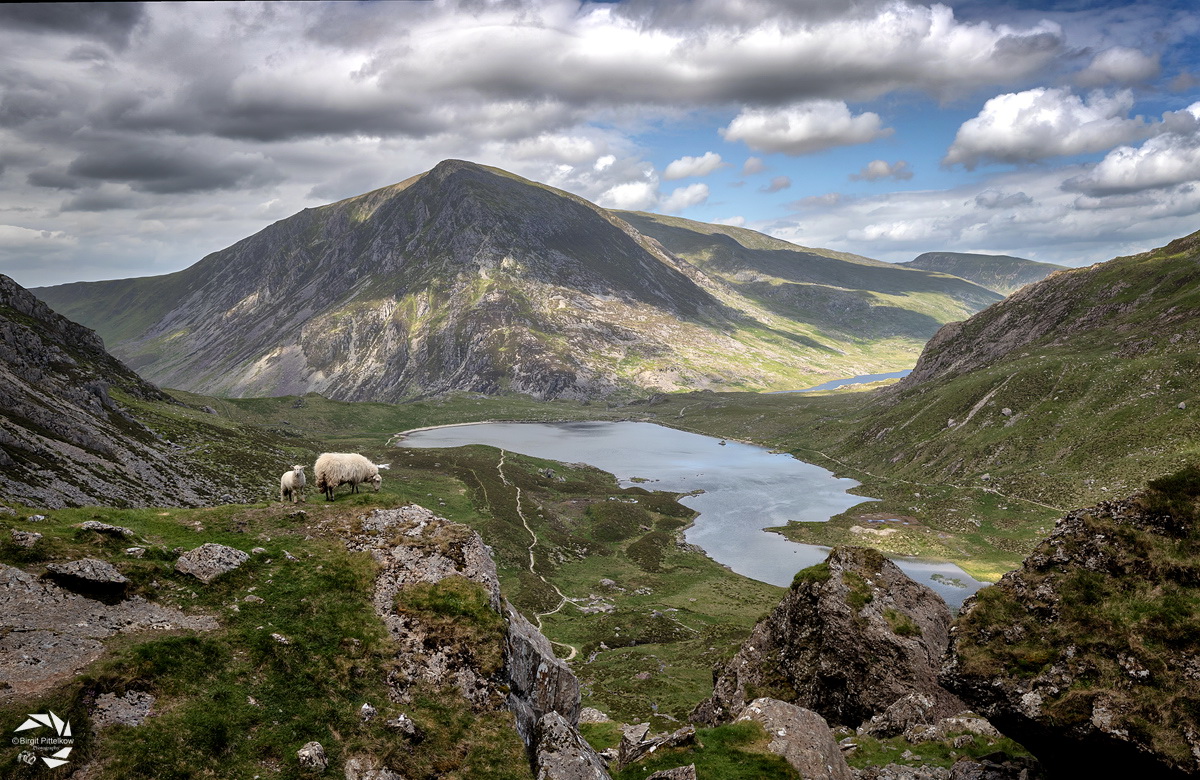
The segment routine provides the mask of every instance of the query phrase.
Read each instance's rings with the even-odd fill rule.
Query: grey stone
[[[935,720],[934,711],[937,705],[932,696],[921,693],[911,693],[896,700],[883,712],[873,716],[870,720],[858,728],[857,733],[883,739],[899,735],[916,726],[927,725]]]
[[[852,780],[851,771],[833,734],[825,720],[815,712],[771,698],[758,698],[749,704],[737,720],[758,722],[770,738],[768,750],[782,757],[805,778],[811,780]]]
[[[307,743],[297,751],[297,755],[299,762],[301,768],[306,771],[316,773],[320,773],[325,771],[328,765],[328,761],[322,745],[316,741],[312,741]]]
[[[156,700],[153,695],[140,691],[127,691],[122,697],[111,693],[101,694],[97,698],[91,714],[93,727],[98,730],[113,725],[140,726],[152,713],[152,709]]]
[[[536,780],[611,780],[603,761],[570,723],[557,712],[549,712],[538,721],[535,730],[534,739],[537,749],[534,755],[534,769]]]
[[[13,543],[20,547],[27,548],[32,548],[37,542],[43,538],[42,534],[35,532],[30,532],[14,529],[10,532]]]
[[[697,776],[695,764],[678,767],[672,769],[660,771],[647,776],[646,780],[697,780]]]
[[[146,552],[146,549],[142,547],[130,547],[125,549],[125,554],[135,558],[143,558]]]
[[[378,714],[378,710],[369,703],[364,703],[359,711],[360,720],[364,722],[368,722],[374,718]]]
[[[345,780],[404,780],[402,775],[386,767],[380,767],[377,759],[369,756],[361,756],[348,759],[344,766],[344,774]]]
[[[0,678],[9,683],[9,687],[0,690],[0,701],[35,698],[59,683],[67,681],[105,652],[102,640],[115,634],[151,630],[211,630],[217,628],[217,622],[209,616],[187,616],[178,610],[151,603],[137,595],[112,605],[65,590],[51,580],[34,576],[17,568],[0,564]]]
[[[506,602],[505,606],[509,623],[507,638],[506,667],[505,671],[509,686],[508,704],[516,717],[518,731],[528,746],[536,725],[548,712],[557,712],[574,728],[578,724],[581,710],[579,682],[566,663],[556,657],[548,640],[527,620]]]
[[[214,543],[206,543],[180,556],[175,565],[175,570],[195,577],[205,584],[212,582],[217,577],[236,569],[246,562],[250,556],[241,550]]]
[[[603,712],[595,708],[589,707],[584,707],[580,710],[579,723],[600,723],[611,722],[611,718]]]
[[[47,565],[47,574],[65,586],[80,591],[105,592],[119,592],[124,590],[129,581],[110,563],[96,559],[87,558],[65,563],[52,563]]]
[[[659,748],[680,746],[692,743],[695,739],[695,726],[685,726],[671,733],[649,736],[649,723],[643,723],[623,727],[621,740],[617,747],[615,768],[619,771]]]
[[[133,531],[127,528],[92,520],[88,520],[79,525],[81,529],[95,532],[124,537],[131,537],[135,535]]]

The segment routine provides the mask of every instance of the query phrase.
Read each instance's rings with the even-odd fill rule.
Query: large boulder
[[[1074,511],[1059,520],[1053,533],[1015,570],[967,601],[958,620],[940,679],[1003,732],[1028,748],[1054,777],[1200,777],[1200,528],[1194,507],[1200,494],[1200,469],[1160,481],[1145,495]]]
[[[951,615],[944,601],[934,591],[909,579],[897,566],[873,549],[838,546],[823,563],[798,573],[789,592],[769,616],[760,622],[732,660],[714,671],[714,695],[695,709],[692,720],[716,726],[737,716],[751,699],[771,697],[815,711],[831,724],[855,727],[910,694],[920,694],[930,699],[929,718],[950,716],[966,709],[960,700],[937,684],[937,675],[948,639]]]
[[[218,577],[236,569],[249,560],[249,554],[231,547],[215,543],[206,543],[183,554],[176,561],[175,570],[195,577],[206,585]]]
[[[558,712],[550,712],[540,719],[536,726],[534,739],[539,748],[534,757],[534,769],[536,780],[610,780],[603,761],[570,723]]]
[[[770,698],[761,698],[753,701],[742,712],[739,721],[749,720],[760,724],[770,739],[768,750],[782,757],[807,780],[852,780],[852,773],[831,730],[825,720],[815,712]]]

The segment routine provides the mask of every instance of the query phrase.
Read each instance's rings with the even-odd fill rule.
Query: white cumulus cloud
[[[742,141],[755,151],[778,152],[794,156],[811,153],[834,147],[863,144],[891,134],[893,130],[884,127],[880,117],[871,111],[854,116],[845,102],[832,100],[816,100],[792,105],[781,109],[743,109],[721,133],[726,141]]]
[[[1097,53],[1089,67],[1077,74],[1076,81],[1080,86],[1087,88],[1107,86],[1115,84],[1124,86],[1145,83],[1158,76],[1162,72],[1158,56],[1144,53],[1136,49],[1125,47],[1113,47]]]
[[[908,161],[900,160],[892,163],[882,160],[873,160],[861,169],[859,173],[850,175],[850,179],[854,180],[875,181],[889,178],[899,180],[909,180],[914,176]]]
[[[1195,104],[1186,112],[1178,112],[1167,124],[1176,127],[1182,126],[1179,115],[1193,116],[1191,132],[1165,132],[1148,140],[1138,148],[1123,146],[1111,151],[1085,175],[1072,178],[1065,183],[1064,188],[1094,196],[1116,195],[1163,188],[1200,181],[1200,122],[1194,119],[1200,112],[1200,104]]]
[[[1024,163],[1051,157],[1098,152],[1144,137],[1152,130],[1142,117],[1128,118],[1134,98],[1128,89],[1111,96],[1099,91],[1091,93],[1086,100],[1063,88],[1037,88],[1022,92],[1002,94],[987,101],[979,115],[963,124],[943,161],[943,165],[961,164],[970,169],[984,162]]]
[[[710,151],[699,157],[685,156],[670,163],[664,171],[663,176],[664,180],[674,180],[691,177],[705,176],[711,173],[723,165],[721,156]]]
[[[703,183],[695,183],[687,186],[677,188],[662,202],[660,207],[667,212],[678,212],[695,205],[705,202],[710,194],[709,187]]]

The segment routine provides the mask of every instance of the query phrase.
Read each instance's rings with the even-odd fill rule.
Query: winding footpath
[[[542,617],[557,613],[567,603],[575,604],[575,600],[568,597],[554,584],[550,582],[536,570],[535,563],[534,549],[538,542],[538,538],[531,528],[521,508],[521,500],[522,492],[520,487],[511,484],[504,475],[503,468],[507,452],[501,448],[497,468],[500,479],[505,486],[513,487],[515,491],[517,512],[526,530],[530,535],[531,541],[528,547],[529,562],[528,571],[555,591],[560,598],[558,605],[553,610],[534,614],[536,627],[542,631]],[[578,654],[578,649],[572,645],[551,640],[547,638],[550,644],[569,649],[569,653],[563,661],[572,661]]]

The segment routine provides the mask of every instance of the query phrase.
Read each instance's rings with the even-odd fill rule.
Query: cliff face
[[[832,724],[856,727],[912,693],[929,697],[930,705],[923,714],[930,723],[965,709],[960,701],[937,684],[937,672],[947,640],[951,616],[944,602],[933,591],[908,579],[894,564],[872,549],[851,547],[835,547],[826,562],[799,572],[791,589],[771,615],[760,622],[732,660],[714,671],[714,694],[692,714],[701,721],[715,725],[735,717],[749,701],[765,695],[815,711]]]
[[[605,396],[619,390],[699,388],[790,389],[830,371],[842,376],[903,364],[890,338],[903,332],[910,355],[940,324],[976,310],[995,296],[958,280],[933,303],[908,296],[924,290],[934,276],[861,259],[822,257],[822,284],[837,311],[858,293],[843,290],[878,274],[904,277],[873,310],[898,313],[910,326],[869,331],[862,316],[841,322],[804,303],[779,308],[684,260],[616,215],[574,196],[488,167],[452,160],[399,184],[292,216],[180,272],[166,276],[42,288],[37,292],[59,310],[101,332],[116,355],[159,385],[215,395],[252,396],[318,393],[342,400],[393,401],[452,390],[526,393],[540,398]],[[863,347],[863,339],[883,341],[878,349]]]
[[[1200,543],[1196,509],[1200,491],[1200,470],[1193,468],[1151,484],[1150,491],[1130,499],[1106,502],[1064,515],[1053,532],[1020,567],[966,603],[955,627],[940,680],[971,706],[1036,755],[1048,769],[1063,772],[1063,776],[1158,777],[1200,777]]]
[[[50,507],[89,504],[126,505],[199,505],[215,498],[230,488],[204,479],[173,458],[171,447],[113,400],[109,390],[119,390],[135,399],[166,402],[170,399],[106,352],[100,338],[92,331],[57,314],[6,276],[0,276],[0,492],[10,500]]]

